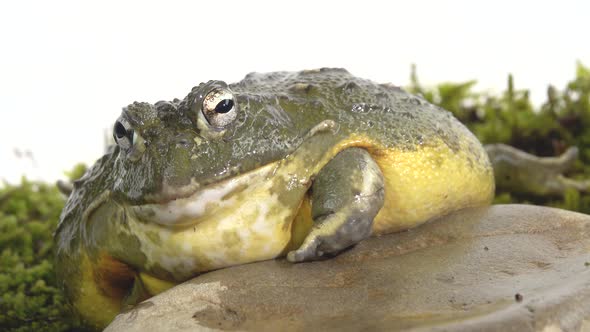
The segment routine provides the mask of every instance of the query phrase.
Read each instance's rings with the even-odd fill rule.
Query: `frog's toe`
[[[320,237],[317,237],[305,242],[299,249],[290,252],[287,256],[287,260],[293,263],[318,260],[324,258],[330,254],[334,254],[341,250],[331,246],[329,244],[327,245],[326,241]]]
[[[317,248],[318,246],[318,240],[319,239],[315,238],[310,241],[306,241],[301,247],[296,250],[290,251],[287,256],[287,260],[294,263],[313,260],[318,258]]]
[[[349,215],[342,213],[335,213],[326,218],[315,227],[298,249],[290,252],[286,258],[291,262],[297,262],[318,260],[326,257],[335,255],[347,248],[371,236],[373,216]]]

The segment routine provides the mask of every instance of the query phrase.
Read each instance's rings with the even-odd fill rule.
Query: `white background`
[[[433,84],[443,81],[479,80],[479,90],[500,91],[505,87],[507,73],[515,74],[517,87],[531,88],[534,102],[541,103],[548,83],[561,87],[574,76],[576,59],[590,66],[589,1],[383,1],[210,1],[1,1],[0,7],[0,178],[17,182],[23,172],[32,178],[52,181],[63,176],[63,171],[80,161],[91,163],[102,154],[105,128],[111,127],[122,107],[134,101],[155,102],[162,99],[183,98],[194,84],[212,79],[235,82],[251,71],[299,70],[325,66],[344,67],[357,76],[400,85],[407,85],[411,63],[416,63],[422,83]],[[31,150],[34,160],[16,157]]]

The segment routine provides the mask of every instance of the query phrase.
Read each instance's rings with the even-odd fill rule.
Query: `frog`
[[[73,309],[84,324],[90,328],[102,329],[121,311],[200,274],[234,265],[281,258],[293,263],[304,263],[333,257],[371,236],[377,236],[409,229],[457,210],[491,204],[495,189],[494,172],[485,149],[475,136],[449,112],[392,84],[381,84],[354,76],[344,69],[324,68],[295,72],[251,73],[235,84],[214,80],[194,86],[185,98],[151,103],[135,102],[125,107],[113,126],[114,145],[75,183],[62,212],[55,236],[57,277]]]

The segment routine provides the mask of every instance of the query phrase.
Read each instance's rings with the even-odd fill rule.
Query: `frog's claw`
[[[515,192],[542,195],[552,194],[555,195],[563,194],[564,191],[570,188],[582,191],[590,191],[590,181],[586,180],[575,180],[566,177],[562,174],[572,167],[578,156],[578,147],[571,147],[559,157],[538,157],[504,144],[493,144],[484,146],[487,152],[494,169],[496,184],[499,188]]]
[[[319,173],[311,189],[313,227],[301,246],[296,250],[289,252],[287,259],[292,262],[297,262],[321,259],[326,256],[335,254],[353,245],[370,236],[374,218],[383,205],[384,199],[384,190],[383,177],[379,168],[367,151],[359,148],[350,148],[341,152],[328,163]]]

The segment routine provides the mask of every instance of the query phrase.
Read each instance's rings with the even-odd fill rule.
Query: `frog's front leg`
[[[289,252],[287,259],[292,262],[310,261],[319,259],[326,255],[333,255],[357,243],[371,235],[373,220],[384,204],[384,185],[383,176],[379,167],[366,150],[359,148],[349,148],[339,153],[319,172],[312,185],[311,190],[312,217],[314,225],[301,246],[296,250]]]

